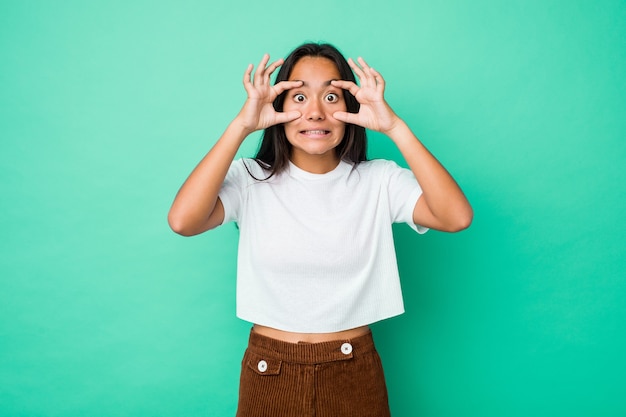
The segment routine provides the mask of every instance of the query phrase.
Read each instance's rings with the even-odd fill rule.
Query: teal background
[[[431,232],[419,237],[404,225],[395,228],[407,314],[373,326],[385,367],[393,416],[626,416],[626,263],[624,238],[626,134],[626,2],[619,0],[577,1],[554,0],[510,1],[485,0],[317,2],[99,1],[1,1],[0,9],[0,416],[234,416],[239,366],[250,325],[235,318],[234,302],[237,231],[232,224],[195,238],[181,238],[167,228],[166,213],[178,187],[238,111],[246,95],[240,83],[247,63],[258,62],[265,51],[277,59],[305,40],[325,40],[336,44],[348,56],[362,56],[387,78],[387,100],[455,176],[473,204],[476,219],[470,229],[459,234]],[[388,138],[371,133],[370,156],[403,160]],[[239,154],[249,157],[257,147],[257,135],[247,141]]]

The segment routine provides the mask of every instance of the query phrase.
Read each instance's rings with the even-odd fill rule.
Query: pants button
[[[353,349],[351,344],[346,342],[347,343],[342,344],[341,348],[341,352],[345,355],[349,355],[351,353]]]

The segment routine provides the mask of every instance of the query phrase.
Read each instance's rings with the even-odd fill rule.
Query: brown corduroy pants
[[[390,417],[386,386],[381,362],[375,347],[371,333],[352,339],[310,344],[306,343],[290,343],[266,337],[252,331],[247,349],[242,362],[239,399],[237,417]]]

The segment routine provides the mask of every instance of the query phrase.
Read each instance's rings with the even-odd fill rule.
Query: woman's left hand
[[[358,125],[368,129],[385,133],[393,129],[399,119],[387,103],[384,98],[385,81],[381,75],[367,64],[362,58],[358,58],[359,67],[351,58],[347,61],[359,79],[360,87],[351,81],[337,80],[331,82],[333,86],[347,90],[354,96],[360,104],[360,108],[358,113],[341,112],[334,112],[333,117],[343,122]]]

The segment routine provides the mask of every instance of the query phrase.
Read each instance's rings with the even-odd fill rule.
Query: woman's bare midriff
[[[369,326],[363,326],[356,328],[339,332],[325,333],[301,333],[289,332],[255,324],[253,327],[253,331],[261,335],[275,339],[291,343],[296,343],[300,342],[309,343],[315,343],[355,338],[366,334],[370,332]]]

